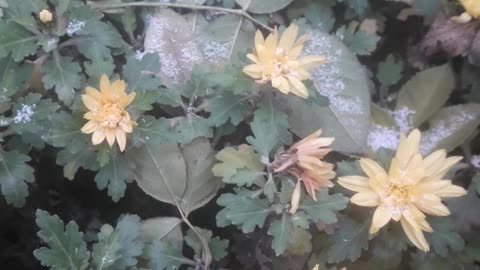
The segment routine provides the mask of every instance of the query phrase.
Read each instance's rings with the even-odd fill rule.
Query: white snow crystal
[[[381,148],[383,148],[395,150],[398,145],[400,132],[390,128],[375,124],[371,126],[370,131],[367,142],[369,147],[376,152]]]
[[[22,124],[27,123],[31,121],[31,117],[34,113],[34,109],[36,106],[35,104],[31,106],[24,104],[22,104],[21,108],[17,110],[14,119],[13,117],[13,122],[18,124],[20,123]]]
[[[76,20],[73,20],[69,22],[67,26],[66,31],[69,36],[71,36],[75,33],[80,30],[85,26],[85,22]]]

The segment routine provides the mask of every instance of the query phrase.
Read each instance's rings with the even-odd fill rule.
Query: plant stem
[[[140,1],[136,2],[121,3],[107,4],[98,4],[92,3],[90,4],[92,8],[96,8],[102,10],[106,10],[119,8],[130,7],[144,7],[177,8],[197,10],[211,10],[233,14],[239,15],[244,17],[250,20],[256,24],[270,31],[273,31],[273,29],[267,25],[254,18],[243,9],[232,9],[214,6],[205,6],[195,5],[176,3],[159,3],[151,2]]]

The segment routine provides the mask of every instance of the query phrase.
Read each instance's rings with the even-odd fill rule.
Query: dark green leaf
[[[178,269],[182,265],[186,264],[190,265],[194,265],[195,262],[183,256],[181,251],[171,244],[170,243],[158,240],[155,240],[152,245],[148,246],[144,258],[148,260],[148,266],[153,270],[164,270],[162,269],[173,270]]]
[[[269,157],[271,152],[281,145],[287,145],[291,143],[292,137],[288,129],[289,128],[288,124],[287,115],[275,107],[271,99],[268,99],[260,105],[259,109],[256,110],[254,114],[254,118],[251,124],[251,128],[254,136],[247,137],[247,142],[253,146],[256,151],[264,157]]]
[[[238,125],[242,121],[249,110],[249,107],[246,100],[242,99],[242,97],[238,96],[228,93],[222,93],[224,94],[216,95],[215,97],[208,101],[208,105],[205,110],[210,112],[209,121],[210,125],[217,127],[230,121],[234,125]]]
[[[41,263],[43,265],[55,270],[69,269],[82,270],[87,268],[90,255],[86,248],[86,244],[82,239],[83,234],[79,230],[78,226],[73,220],[64,227],[64,224],[57,215],[51,216],[48,212],[41,210],[37,210],[36,215],[36,223],[40,229],[38,235],[50,248],[44,247],[35,250],[34,255]]]
[[[325,32],[330,32],[335,24],[335,16],[333,12],[331,3],[324,1],[317,2],[310,2],[305,8],[305,18],[309,21],[312,26],[321,30]]]
[[[2,193],[5,197],[6,201],[14,206],[19,207],[23,206],[25,203],[25,199],[28,195],[28,187],[26,182],[32,183],[34,180],[33,168],[26,164],[26,162],[30,161],[30,157],[15,151],[5,152],[0,150],[0,184]]]
[[[42,80],[45,88],[48,89],[55,88],[55,92],[57,93],[59,99],[61,100],[67,105],[71,104],[75,95],[75,89],[80,89],[82,85],[83,76],[81,73],[81,67],[75,62],[74,62],[72,57],[61,57],[57,55],[54,55],[53,59],[51,59],[42,66],[41,71],[43,75]]]
[[[108,193],[111,197],[114,202],[118,202],[125,194],[126,186],[127,183],[133,181],[133,174],[130,163],[124,156],[118,154],[110,159],[109,163],[102,167],[95,177],[95,181],[98,189],[103,190],[108,186]]]
[[[340,229],[330,237],[333,244],[328,251],[328,263],[338,263],[348,259],[353,262],[357,260],[360,256],[363,249],[368,249],[368,241],[369,233],[368,235],[369,222],[365,222],[361,224],[351,219],[347,218],[339,223]]]
[[[97,160],[96,153],[87,145],[79,152],[73,153],[66,149],[61,150],[57,155],[57,164],[62,165],[63,167],[63,172],[65,177],[70,180],[73,180],[76,173],[80,167],[90,170],[97,170],[99,166]]]
[[[158,90],[162,84],[160,79],[155,76],[160,72],[161,66],[159,60],[159,56],[156,54],[146,54],[141,56],[141,58],[136,55],[130,55],[127,59],[127,63],[123,66],[124,77],[127,83],[127,87],[129,91],[146,90]]]
[[[11,57],[0,59],[0,89],[2,89],[2,95],[0,95],[0,103],[8,101],[11,96],[24,89],[26,83],[31,77],[32,69],[31,65],[24,64],[20,64],[15,63]]]
[[[141,225],[141,236],[142,240],[147,242],[151,242],[155,240],[161,240],[169,243],[179,250],[182,250],[183,246],[183,235],[181,226],[182,220],[178,218],[172,217],[156,217],[158,218],[153,218],[143,221]]]
[[[348,198],[340,194],[328,194],[328,189],[323,189],[317,191],[316,195],[317,201],[314,201],[311,197],[307,197],[304,201],[300,203],[299,209],[305,211],[311,220],[315,222],[319,222],[320,221],[327,224],[335,223],[337,220],[336,211],[343,210],[346,206],[348,202]]]
[[[288,246],[289,241],[290,242],[293,231],[293,225],[289,216],[284,213],[281,219],[273,221],[270,225],[270,227],[267,233],[273,237],[272,243],[272,247],[274,250],[277,257],[284,253]]]
[[[176,139],[178,143],[186,144],[189,143],[196,138],[201,137],[205,137],[209,138],[213,136],[213,132],[209,125],[208,120],[201,117],[193,116],[191,117],[180,117],[171,120],[172,122],[171,126],[173,126],[173,131],[176,135]]]
[[[49,115],[49,119],[52,124],[47,133],[41,138],[53,146],[58,147],[66,148],[72,153],[76,153],[80,151],[86,147],[90,142],[88,136],[82,134],[80,130],[83,125],[86,122],[77,115],[73,116],[63,111]]]
[[[404,69],[404,65],[402,61],[396,61],[395,57],[391,53],[384,61],[379,63],[376,77],[380,83],[380,99],[383,99],[388,93],[389,87],[395,84],[400,81]]]
[[[445,217],[440,217],[436,218],[432,218],[428,220],[433,230],[433,232],[425,234],[427,241],[432,247],[435,252],[436,253],[443,257],[447,257],[449,254],[449,249],[454,252],[459,252],[464,249],[465,243],[463,239],[454,229],[450,219]]]
[[[11,53],[12,57],[16,62],[20,62],[26,57],[35,53],[38,47],[36,43],[37,37],[30,32],[26,30],[21,26],[12,21],[7,22],[2,20],[0,23],[0,58],[5,57]],[[24,2],[33,2],[36,0],[27,0]]]

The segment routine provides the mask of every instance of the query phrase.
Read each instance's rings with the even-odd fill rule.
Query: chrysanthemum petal
[[[286,28],[281,37],[279,42],[278,47],[282,48],[287,51],[291,49],[295,42],[296,38],[298,34],[298,26],[294,25],[296,24],[292,24],[287,28]]]
[[[103,94],[108,93],[110,90],[110,82],[108,76],[104,74],[104,75],[101,76],[100,81],[100,86],[99,84],[100,92]]]
[[[120,151],[124,152],[126,145],[126,137],[125,132],[121,131],[123,130],[116,129],[116,130],[115,134],[118,145],[119,145]]]
[[[294,189],[291,200],[290,214],[292,214],[296,213],[297,209],[298,209],[300,200],[301,192],[301,186],[300,181],[297,181],[297,183]]]
[[[113,129],[108,128],[105,130],[106,140],[107,138],[107,143],[108,143],[110,147],[114,144],[115,140],[115,130]]]
[[[268,53],[272,56],[275,54],[278,44],[279,37],[278,34],[278,30],[275,28],[273,32],[265,39],[265,41],[264,45]]]
[[[371,234],[373,234],[377,232],[383,227],[391,220],[392,216],[392,212],[387,208],[382,205],[381,205],[376,208],[376,209],[374,213],[371,225],[369,232]]]
[[[401,218],[400,221],[403,229],[408,238],[416,247],[425,252],[429,252],[429,245],[424,236],[423,233],[418,225],[409,223],[405,218]]]
[[[264,41],[264,37],[260,30],[257,30],[255,36],[255,43],[256,49],[258,53],[258,45],[264,45],[265,39]]]
[[[414,155],[418,153],[419,145],[421,137],[421,133],[418,129],[414,129],[406,138],[404,134],[401,134],[399,143],[395,157],[398,159],[401,168],[405,168],[410,160],[413,156]]]
[[[106,135],[103,129],[98,129],[94,131],[92,137],[92,143],[95,145],[99,144],[104,140]]]
[[[290,88],[288,80],[285,77],[280,76],[272,78],[272,85],[275,89],[276,88],[282,92],[282,93],[287,94],[290,92]]]
[[[365,174],[371,178],[376,178],[383,179],[387,177],[387,174],[383,168],[375,161],[371,159],[365,158],[363,158],[359,160],[360,165]]]
[[[451,167],[452,167],[462,159],[462,157],[458,156],[451,156],[453,157],[448,157],[443,163],[441,168],[439,168],[435,174],[431,174],[422,181],[434,181],[439,180],[445,176],[447,174]]]
[[[307,56],[299,60],[300,66],[305,69],[308,70],[319,66],[324,63],[325,63],[326,58],[323,56]]]
[[[350,190],[358,192],[365,192],[372,191],[369,184],[368,179],[368,178],[361,176],[345,176],[343,177],[339,177],[338,179],[338,183],[342,186]]]
[[[84,94],[86,95],[82,95],[82,100],[84,104],[89,110],[94,111],[98,109],[98,101],[93,98],[92,96],[88,95]]]
[[[350,200],[353,203],[360,206],[365,206],[369,207],[376,206],[380,204],[380,199],[376,193],[372,191],[367,191],[365,192],[360,192],[352,196]]]
[[[445,216],[450,215],[450,212],[446,206],[441,203],[441,199],[437,196],[432,194],[423,194],[423,195],[419,197],[417,201],[415,202],[415,206],[420,210],[428,214],[429,214],[437,216]]]
[[[440,197],[444,198],[453,197],[458,197],[463,196],[467,194],[467,191],[463,188],[459,186],[455,185],[451,185],[451,186],[445,188],[441,190],[436,192],[435,194]]]
[[[262,74],[263,70],[262,66],[255,64],[251,64],[253,65],[249,65],[243,68],[243,72],[255,79],[259,79],[262,78]]]
[[[307,98],[308,96],[308,92],[304,84],[298,79],[294,76],[288,76],[287,74],[287,78],[289,82],[292,87],[292,93],[293,93],[298,96],[303,98]]]
[[[97,127],[96,123],[93,121],[89,121],[81,128],[81,132],[87,134],[89,134],[95,131]]]
[[[86,90],[86,94],[97,100],[101,100],[102,98],[102,96],[100,92],[96,89],[92,87],[87,86],[85,90]]]

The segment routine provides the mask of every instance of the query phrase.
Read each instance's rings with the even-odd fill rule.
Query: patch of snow
[[[69,36],[73,36],[76,32],[80,30],[85,26],[85,22],[83,21],[73,20],[69,22],[67,26],[66,31]]]
[[[22,124],[27,123],[31,121],[31,117],[34,113],[34,108],[37,106],[34,104],[30,106],[25,104],[22,104],[21,108],[17,110],[14,119],[13,117],[13,122],[17,124]]]
[[[370,132],[368,136],[367,142],[369,147],[376,152],[381,148],[391,149],[394,150],[397,148],[399,140],[400,132],[394,129],[390,129],[390,128],[379,125],[373,124],[375,125],[371,125]]]
[[[480,155],[473,155],[470,161],[470,162],[472,165],[473,166],[478,169],[480,169]]]
[[[212,63],[217,63],[228,58],[232,44],[232,42],[223,42],[210,41],[212,40],[202,42],[197,39],[198,43],[200,44],[200,48],[206,60]]]
[[[404,107],[392,112],[391,115],[393,118],[397,127],[399,128],[401,132],[406,133],[410,132],[413,127],[412,125],[412,121],[410,120],[413,115],[415,115],[415,111],[413,111],[406,107]]]
[[[135,53],[134,57],[138,60],[141,61],[145,55],[147,53],[145,52],[141,52],[140,50],[136,50]]]
[[[460,127],[466,124],[466,123],[475,119],[475,116],[470,114],[462,113],[457,115],[453,114],[445,120],[439,121],[434,125],[426,132],[422,133],[422,139],[420,145],[420,153],[424,155],[428,154],[434,150],[442,141],[458,131]]]

